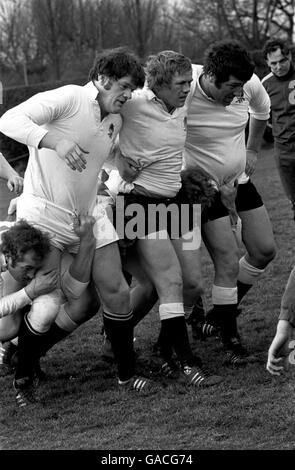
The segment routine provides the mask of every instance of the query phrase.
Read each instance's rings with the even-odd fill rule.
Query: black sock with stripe
[[[42,346],[43,340],[43,334],[40,334],[33,329],[25,316],[21,324],[18,336],[18,358],[15,373],[15,379],[17,380],[21,378],[28,377],[32,382],[34,375],[34,368],[37,361],[40,356],[40,351]]]
[[[184,316],[177,316],[167,319],[161,320],[161,330],[160,334],[161,342],[161,348],[165,353],[169,354],[169,348],[174,350],[178,359],[182,365],[193,365],[193,356],[189,342],[187,328]],[[164,356],[163,358],[167,360]]]
[[[128,380],[134,376],[134,371],[135,367],[134,362],[133,333],[133,324],[132,311],[127,314],[122,315],[105,312],[103,313],[104,321],[104,326],[107,337],[110,340],[114,354],[118,369],[119,380],[123,382]]]

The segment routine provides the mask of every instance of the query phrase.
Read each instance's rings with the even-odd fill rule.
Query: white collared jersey
[[[122,120],[119,114],[109,114],[101,121],[100,108],[96,99],[98,92],[93,83],[89,82],[86,86],[68,85],[52,90],[37,94],[25,102],[6,112],[0,119],[0,131],[10,137],[28,146],[30,155],[24,179],[24,193],[32,194],[50,201],[65,209],[74,210],[79,213],[86,213],[95,203],[99,172],[108,156],[120,129]],[[71,170],[55,151],[45,148],[39,149],[38,145],[48,131],[54,132],[57,137],[69,139],[78,144],[83,149],[88,152],[85,156],[87,163],[86,169],[81,172]]]
[[[134,160],[141,171],[134,182],[147,190],[165,197],[172,197],[176,195],[181,186],[180,172],[182,167],[183,152],[186,135],[186,109],[183,107],[175,109],[171,114],[167,111],[151,90],[146,87],[141,90],[136,90],[131,98],[123,107],[121,112],[123,119],[123,124],[119,138],[120,149],[124,155]]]
[[[205,94],[200,85],[200,78],[204,68],[200,65],[193,65],[193,83],[186,104],[188,108],[187,129],[184,157],[186,167],[200,166],[210,174],[220,184],[230,176],[233,180],[240,176],[240,182],[245,182],[244,172],[246,160],[245,133],[249,113],[258,120],[265,120],[269,118],[270,106],[269,98],[258,77],[254,73],[248,82],[244,85],[242,97],[234,99],[230,105],[226,107],[217,103]]]

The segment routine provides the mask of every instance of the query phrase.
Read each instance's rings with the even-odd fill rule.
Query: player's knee
[[[233,278],[237,277],[239,270],[239,258],[240,256],[238,246],[230,249],[221,249],[215,254],[214,260],[215,270],[221,272],[219,273],[224,273],[227,277],[231,277]]]
[[[269,242],[262,246],[259,251],[256,255],[256,259],[257,263],[258,264],[264,267],[274,259],[276,255],[276,247],[274,242]]]
[[[184,280],[183,291],[184,289],[184,298],[188,295],[193,298],[196,299],[202,295],[203,295],[204,291],[203,282],[201,276],[197,275],[188,278]]]
[[[37,297],[33,302],[29,313],[28,314],[28,319],[30,324],[35,331],[42,333],[46,332],[54,321],[58,314],[61,303],[61,293],[58,289],[48,294]]]

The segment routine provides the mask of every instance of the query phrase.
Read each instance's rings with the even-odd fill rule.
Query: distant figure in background
[[[263,78],[262,83],[268,93],[271,101],[272,119],[272,127],[274,139],[274,150],[275,158],[282,184],[285,192],[291,202],[295,220],[295,72],[290,49],[286,43],[280,39],[272,38],[265,43],[263,50],[264,56],[271,71],[267,76]]]

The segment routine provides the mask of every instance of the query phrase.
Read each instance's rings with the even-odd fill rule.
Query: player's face
[[[238,79],[234,76],[230,75],[228,80],[224,82],[217,84],[216,81],[210,91],[212,95],[213,99],[224,106],[228,106],[232,102],[235,97],[243,97],[243,87],[246,82]]]
[[[122,107],[128,99],[130,99],[132,95],[132,91],[136,89],[131,76],[126,76],[117,80],[107,79],[106,80],[104,85],[104,89],[101,93],[100,105],[105,113],[119,113]]]
[[[274,75],[281,77],[285,76],[289,71],[291,63],[291,54],[285,55],[282,52],[280,48],[277,49],[277,50],[268,54],[267,55],[267,63]]]
[[[17,261],[13,264],[11,259],[9,256],[7,262],[7,266],[8,270],[14,279],[23,285],[27,285],[34,277],[38,269],[40,269],[42,262],[39,256],[37,256],[35,250],[28,250],[23,256],[21,260]]]
[[[190,86],[192,81],[192,73],[193,72],[189,71],[182,74],[175,73],[169,86],[162,86],[157,93],[158,97],[164,102],[168,109],[178,108],[184,106],[187,97],[190,90]]]

